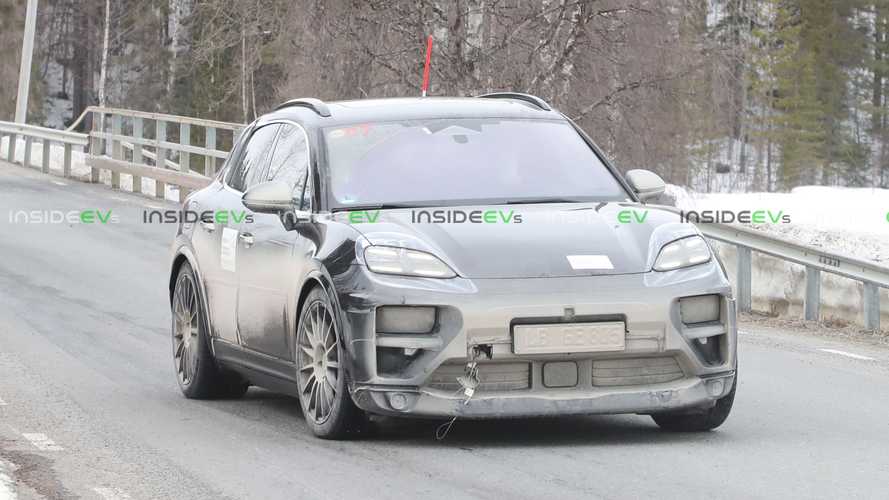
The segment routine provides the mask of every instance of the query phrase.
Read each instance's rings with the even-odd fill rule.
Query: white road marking
[[[8,404],[1,398],[0,399],[0,406],[4,406]]]
[[[165,210],[165,207],[163,207],[151,204],[145,204],[146,207],[155,210]]]
[[[17,497],[14,487],[14,481],[7,467],[8,463],[0,460],[0,500],[15,500]]]
[[[849,357],[854,359],[863,360],[874,360],[875,358],[870,357],[833,349],[824,349],[820,349],[820,351],[839,355]]]
[[[129,202],[132,200],[123,197],[115,196],[110,196],[112,199],[123,202]]]
[[[22,433],[22,436],[33,444],[37,448],[43,451],[61,451],[65,449],[58,445],[52,440],[44,434],[40,433]]]
[[[126,493],[122,490],[118,488],[96,487],[92,489],[98,494],[105,500],[128,500],[132,498]]]
[[[60,186],[68,186],[68,184],[63,182],[57,181],[52,181],[52,183],[57,185]]]

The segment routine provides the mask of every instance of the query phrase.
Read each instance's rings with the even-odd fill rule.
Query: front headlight
[[[445,263],[430,253],[402,248],[385,246],[368,246],[364,252],[364,257],[367,267],[372,271],[377,273],[436,278],[451,278],[457,275]]]
[[[711,258],[711,252],[709,247],[702,237],[698,236],[690,236],[672,242],[664,246],[660,251],[654,265],[654,270],[659,271],[669,271],[681,268],[688,267],[708,262]]]

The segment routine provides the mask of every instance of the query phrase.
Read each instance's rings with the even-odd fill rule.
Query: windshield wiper
[[[583,203],[587,201],[575,199],[552,197],[548,198],[540,197],[542,198],[534,198],[507,200],[502,203],[507,205],[526,204],[535,204],[558,203]]]
[[[419,205],[390,203],[381,203],[379,204],[371,204],[348,206],[343,206],[332,208],[330,212],[351,211],[380,210],[391,209],[414,208],[420,207]]]

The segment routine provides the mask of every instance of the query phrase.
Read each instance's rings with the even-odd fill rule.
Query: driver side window
[[[310,210],[311,190],[307,183],[309,171],[309,148],[306,134],[301,127],[289,124],[283,124],[264,181],[283,181],[291,186],[293,198],[301,210]]]
[[[251,136],[239,163],[236,167],[229,180],[230,187],[239,191],[244,192],[252,186],[261,182],[268,166],[268,162],[280,124],[271,124],[258,129]]]

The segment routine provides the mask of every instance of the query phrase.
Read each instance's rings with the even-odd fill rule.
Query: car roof
[[[414,98],[391,98],[333,101],[324,103],[329,111],[330,116],[326,117],[321,116],[308,106],[286,106],[260,117],[259,123],[279,119],[290,119],[308,126],[324,127],[358,123],[420,119],[449,118],[502,118],[525,119],[565,119],[559,112],[552,110],[545,110],[531,103],[519,99],[463,97],[418,97]]]

